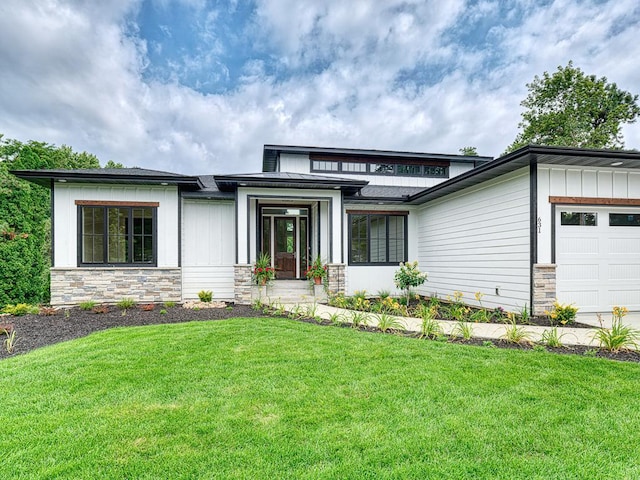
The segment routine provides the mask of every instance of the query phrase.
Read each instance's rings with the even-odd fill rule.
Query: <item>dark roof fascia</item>
[[[627,159],[640,161],[640,152],[619,150],[587,149],[551,146],[527,145],[515,151],[468,171],[449,180],[431,187],[409,197],[408,203],[419,204],[453,193],[464,188],[470,187],[499,176],[530,165],[532,160],[536,160],[538,164],[557,164],[566,165],[565,162],[559,163],[547,157],[554,156],[576,157],[575,165],[580,165],[580,158],[601,158],[623,160]]]
[[[216,184],[221,191],[233,191],[239,186],[267,188],[283,188],[283,186],[294,188],[321,188],[334,189],[338,187],[342,190],[348,189],[349,190],[355,189],[357,190],[367,185],[370,182],[362,180],[343,180],[337,179],[333,180],[327,179],[306,179],[298,178],[294,179],[290,178],[258,178],[249,176],[235,175],[223,176],[225,175],[215,175]]]
[[[441,197],[462,189],[479,184],[485,181],[503,174],[509,173],[525,166],[529,165],[531,157],[531,148],[526,146],[511,153],[475,168],[457,176],[447,181],[436,185],[409,197],[408,203],[414,204],[418,204]]]
[[[476,164],[486,163],[492,160],[494,157],[457,155],[383,150],[363,149],[335,148],[300,146],[272,145],[264,145],[263,150],[263,171],[274,171],[276,167],[277,159],[280,153],[304,154],[351,155],[349,156],[385,157],[412,158],[418,160],[440,160],[465,163],[470,162]]]
[[[410,196],[406,195],[401,197],[362,197],[355,195],[351,196],[344,196],[344,203],[355,204],[369,204],[373,203],[380,204],[403,204],[407,202]]]
[[[210,200],[234,200],[235,196],[233,192],[207,191],[187,191],[185,190],[180,193],[181,198],[187,199]]]
[[[185,188],[194,188],[198,189],[205,188],[198,177],[169,174],[165,175],[159,174],[128,174],[92,173],[80,172],[72,170],[66,171],[30,170],[14,170],[9,172],[20,178],[47,187],[51,187],[51,180],[66,183],[98,183],[131,184],[152,184],[156,185],[165,183],[168,185],[173,185]]]

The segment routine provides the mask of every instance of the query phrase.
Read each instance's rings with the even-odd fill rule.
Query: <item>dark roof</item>
[[[353,194],[368,184],[368,181],[348,179],[337,177],[308,174],[284,172],[263,172],[263,173],[229,175],[218,175],[214,176],[217,185],[220,191],[233,191],[239,186],[291,188],[306,189],[339,189],[348,194]]]
[[[399,203],[406,202],[410,196],[425,190],[425,187],[388,186],[373,185],[367,185],[354,195],[345,197],[345,202],[356,203],[368,203],[372,202],[389,203]]]
[[[75,183],[108,183],[131,184],[160,184],[175,185],[192,188],[198,188],[202,186],[198,177],[184,175],[168,172],[138,168],[121,168],[107,169],[97,168],[95,169],[82,169],[68,170],[60,169],[26,170],[16,170],[10,172],[18,177],[40,185],[49,187],[52,181]]]
[[[484,182],[533,164],[545,164],[569,166],[579,166],[640,169],[640,152],[573,148],[529,145],[468,171],[445,182],[436,185],[411,196],[408,200],[410,204],[420,204]],[[621,165],[611,165],[620,161]]]
[[[201,199],[234,199],[235,197],[234,192],[221,192],[216,184],[214,175],[202,175],[198,177],[203,187],[198,190],[182,191],[182,198]]]
[[[280,153],[289,153],[306,155],[315,154],[361,157],[369,157],[373,159],[389,158],[430,161],[443,161],[470,162],[476,165],[485,163],[493,159],[492,157],[440,154],[383,150],[339,148],[311,147],[305,146],[264,145],[263,150],[263,172],[275,172],[277,168],[277,160]]]

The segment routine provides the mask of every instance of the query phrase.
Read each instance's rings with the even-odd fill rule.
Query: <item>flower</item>
[[[327,265],[323,263],[321,257],[317,256],[310,266],[306,269],[305,275],[308,279],[317,278],[325,278],[327,275]]]

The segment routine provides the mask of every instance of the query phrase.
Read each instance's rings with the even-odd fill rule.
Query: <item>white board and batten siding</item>
[[[182,214],[182,295],[185,300],[198,299],[198,292],[202,290],[212,291],[214,300],[234,300],[234,266],[236,253],[235,248],[235,207],[233,202],[229,202],[198,200],[184,200]]]
[[[555,208],[556,214],[554,219],[549,196],[629,199],[640,199],[640,173],[620,168],[599,168],[550,166],[540,165],[538,169],[538,209],[543,226],[539,240],[539,257],[550,263],[552,259],[551,250],[555,246],[557,297],[561,303],[573,303],[583,312],[610,312],[613,306],[623,306],[635,311],[640,311],[640,227],[609,225],[609,214],[640,215],[640,207],[605,205],[569,205],[557,204]],[[594,221],[586,225],[562,225],[561,218],[562,213],[589,213],[594,215]],[[555,221],[555,239],[551,233],[551,226]]]
[[[54,258],[54,266],[60,268],[78,267],[78,207],[75,203],[76,200],[107,201],[136,202],[158,202],[157,217],[157,267],[162,268],[177,268],[179,256],[178,247],[178,232],[176,228],[178,220],[178,196],[177,187],[173,186],[100,185],[90,184],[64,184],[56,183],[54,189],[54,237],[55,241]]]
[[[500,307],[510,311],[519,311],[526,306],[530,309],[530,182],[528,167],[476,186],[471,187],[428,203],[418,211],[418,258],[421,270],[428,273],[428,280],[418,291],[423,294],[445,298],[453,295],[456,290],[462,292],[466,303],[477,304],[474,297],[476,292],[483,293],[482,305],[493,308]]]

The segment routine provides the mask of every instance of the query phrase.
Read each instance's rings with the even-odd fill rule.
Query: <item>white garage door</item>
[[[580,308],[580,312],[610,312],[613,306],[625,306],[631,310],[640,310],[640,208],[575,206],[567,207],[558,204],[556,208],[556,253],[557,275],[557,297],[561,303],[573,303]]]

